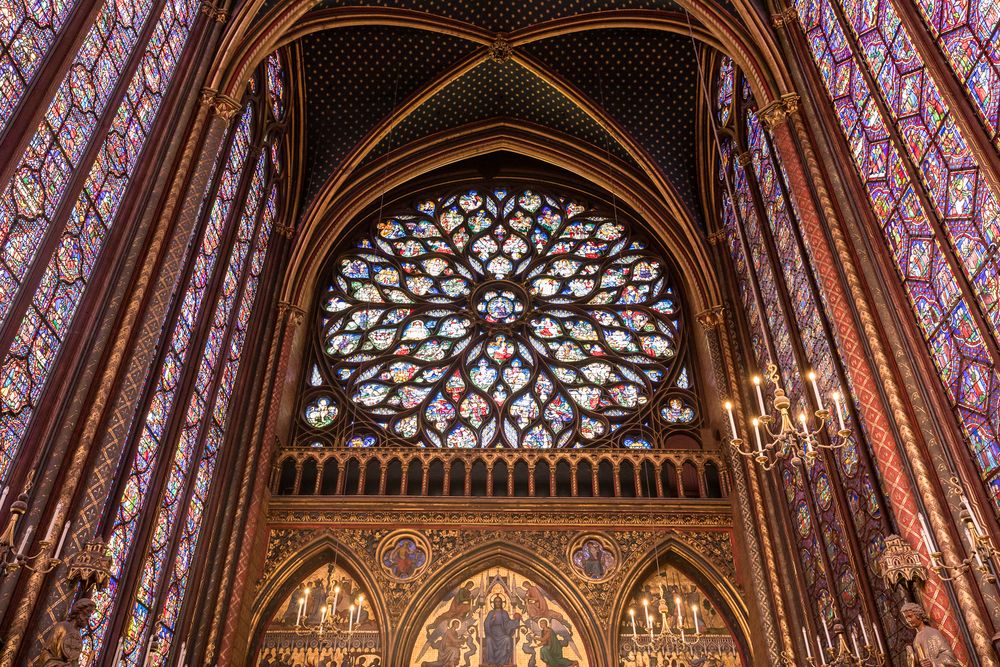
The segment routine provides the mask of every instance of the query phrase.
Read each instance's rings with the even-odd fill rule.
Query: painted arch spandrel
[[[409,663],[410,667],[590,667],[591,663],[579,631],[571,616],[545,586],[505,568],[492,568],[487,571],[467,578],[445,594],[422,623],[421,633],[412,650]]]

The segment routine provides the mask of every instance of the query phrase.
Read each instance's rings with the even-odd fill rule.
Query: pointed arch
[[[389,650],[388,623],[388,612],[384,604],[385,597],[369,569],[350,547],[336,538],[331,530],[315,535],[313,540],[290,553],[275,567],[273,572],[260,587],[252,604],[250,640],[247,645],[244,661],[248,661],[258,652],[267,624],[274,615],[279,605],[291,592],[297,583],[322,565],[334,560],[365,589],[365,601],[369,602],[378,623],[379,636],[385,664],[393,664],[385,657]]]
[[[627,613],[629,599],[636,587],[642,584],[659,564],[670,564],[685,573],[719,609],[724,610],[723,616],[739,647],[741,656],[746,664],[750,665],[751,650],[749,608],[732,581],[726,578],[710,559],[686,542],[672,535],[654,545],[629,571],[620,584],[612,605],[610,655],[613,660],[620,650],[619,642],[618,623]]]
[[[424,620],[430,615],[445,593],[460,585],[465,580],[497,567],[501,567],[532,580],[547,587],[547,591],[557,596],[557,600],[570,615],[581,641],[591,667],[611,667],[602,651],[602,636],[597,617],[577,587],[560,570],[555,563],[545,564],[544,559],[537,554],[516,544],[497,540],[484,544],[457,557],[435,573],[411,598],[411,602],[403,612],[397,625],[400,630],[393,640],[393,646],[386,658],[386,664],[407,664],[418,637],[423,632]]]
[[[617,163],[611,176],[605,166],[606,156],[581,147],[578,141],[526,124],[512,125],[503,121],[492,121],[438,134],[421,141],[419,147],[407,146],[367,166],[352,177],[350,186],[330,193],[304,216],[290,263],[282,299],[306,310],[312,302],[320,269],[344,231],[384,191],[390,191],[438,168],[472,157],[503,150],[515,151],[526,156],[542,160],[572,173],[614,195],[638,214],[651,232],[657,235],[676,263],[685,293],[691,296],[691,312],[700,312],[719,302],[721,297],[707,243],[702,232],[689,216],[678,216],[661,204],[659,194],[646,180],[622,163]]]

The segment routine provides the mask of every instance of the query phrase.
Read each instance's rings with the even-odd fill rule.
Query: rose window
[[[381,427],[389,439],[436,447],[574,447],[604,441],[623,426],[667,418],[660,387],[675,388],[688,377],[680,361],[680,307],[661,254],[630,238],[628,227],[613,214],[590,209],[570,199],[528,190],[484,188],[422,201],[412,209],[379,220],[355,246],[337,256],[330,267],[331,283],[320,304],[320,347],[310,386],[329,385],[353,406],[354,415]],[[694,404],[686,393],[675,412]]]

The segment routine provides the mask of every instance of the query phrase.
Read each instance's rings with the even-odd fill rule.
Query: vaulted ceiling
[[[592,14],[592,30],[569,32],[551,31],[553,35],[515,46],[513,58],[492,59],[482,39],[473,42],[460,30],[427,30],[389,25],[352,25],[313,32],[300,40],[305,136],[304,209],[336,171],[359,166],[432,135],[486,121],[535,126],[588,145],[592,152],[656,175],[670,186],[695,222],[703,218],[698,190],[697,142],[700,85],[697,49],[704,49],[687,34],[634,28],[602,28],[600,20],[611,9],[659,10],[684,22],[686,15],[672,2],[648,0],[551,2],[515,0],[465,2],[458,0],[355,2],[349,5],[386,7],[428,20],[459,21],[466,30],[498,35],[545,29],[562,18]],[[349,3],[326,0],[305,21]],[[374,135],[392,116],[401,116],[385,134]]]

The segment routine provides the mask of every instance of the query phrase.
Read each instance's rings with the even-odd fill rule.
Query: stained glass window
[[[733,101],[735,77],[735,68],[732,59],[728,56],[723,56],[719,68],[717,88],[717,112],[720,125],[726,126],[731,115],[731,109]]]
[[[112,558],[111,581],[106,589],[93,595],[98,607],[92,620],[93,633],[85,640],[86,665],[95,659],[102,645],[118,592],[118,582],[130,554],[153,477],[154,465],[161,447],[164,433],[179,391],[178,379],[189,360],[191,341],[203,311],[213,302],[205,292],[221,254],[220,247],[248,155],[254,114],[252,107],[247,106],[238,122],[220,178],[215,199],[208,213],[206,226],[195,257],[190,278],[182,298],[182,305],[169,340],[150,405],[143,420],[134,459],[130,463],[108,543],[108,553]],[[124,638],[125,653],[133,656],[136,648],[133,637]],[[167,489],[167,497],[179,493],[178,481],[174,479],[174,487]],[[178,456],[191,455],[178,448]]]
[[[320,303],[321,351],[310,375],[303,413],[310,442],[329,408],[316,401],[332,390],[395,440],[430,447],[575,447],[607,442],[618,429],[647,415],[682,428],[696,422],[696,397],[683,365],[682,309],[661,254],[632,237],[626,225],[610,213],[590,208],[564,196],[513,187],[469,190],[423,199],[411,208],[383,218],[353,246],[332,261],[330,286]],[[661,404],[662,389],[675,401]]]
[[[35,258],[41,243],[50,233],[67,184],[81,161],[153,4],[150,0],[128,3],[129,12],[113,2],[106,3],[30,144],[0,196],[0,322],[6,321],[21,283],[35,259],[46,262],[45,271],[0,367],[0,479],[6,477],[39,399],[104,244],[179,59],[199,3],[194,0],[170,0],[165,3],[139,65],[99,147],[82,190],[66,220],[56,252],[49,258]]]
[[[953,120],[891,7],[880,1],[862,11],[860,5],[844,5],[847,16],[853,17],[850,29],[882,47],[856,48],[852,35],[846,34],[831,0],[801,0],[797,6],[807,39],[875,213],[918,322],[982,474],[1000,508],[1000,375],[983,339],[998,331],[998,285],[996,260],[983,249],[997,245],[997,205]],[[981,331],[970,311],[977,306],[966,301],[945,254],[957,248],[956,258],[988,313],[993,331]],[[870,67],[881,90],[872,91],[861,67]],[[910,180],[905,161],[919,165],[920,184]],[[897,123],[905,146],[895,143],[888,123]],[[892,117],[886,118],[873,95],[883,95]],[[940,238],[930,216],[938,216],[948,237]],[[934,209],[927,211],[916,189],[923,187]]]
[[[203,499],[210,477],[203,474],[212,472],[222,435],[229,395],[218,395],[227,388],[225,384],[217,387],[214,402],[211,393],[216,381],[216,369],[224,360],[226,338],[234,334],[241,347],[227,352],[234,353],[237,367],[246,324],[235,334],[229,331],[234,309],[239,308],[241,318],[248,318],[252,308],[253,293],[248,291],[249,304],[241,304],[241,293],[256,237],[256,227],[266,179],[266,155],[262,153],[258,159],[216,304],[211,326],[198,362],[198,373],[188,403],[166,486],[154,526],[152,542],[147,548],[138,589],[124,637],[124,654],[128,660],[141,645],[141,641],[151,622],[150,611],[153,607],[158,585],[163,578],[169,548],[182,507],[184,489],[192,472],[196,478],[195,492]],[[257,241],[258,255],[263,256],[271,223],[265,218],[264,236]],[[212,414],[213,406],[216,410],[223,409],[221,424],[206,427],[207,417]],[[197,469],[192,465],[204,437],[204,455]],[[200,524],[200,511],[187,519]],[[237,369],[233,367],[229,379],[229,392]]]
[[[28,2],[24,0],[9,0],[0,6],[0,93],[0,133],[4,129],[55,41],[75,2],[63,0],[45,0],[41,2]]]
[[[268,58],[266,64],[268,91],[272,114],[276,120],[282,120],[284,111],[284,72],[282,67],[280,54],[276,51],[271,54]]]
[[[995,144],[1000,148],[1000,2],[996,0],[982,0],[978,2],[967,0],[954,0],[947,2],[936,0],[917,0],[917,5],[932,35],[966,90]]]

